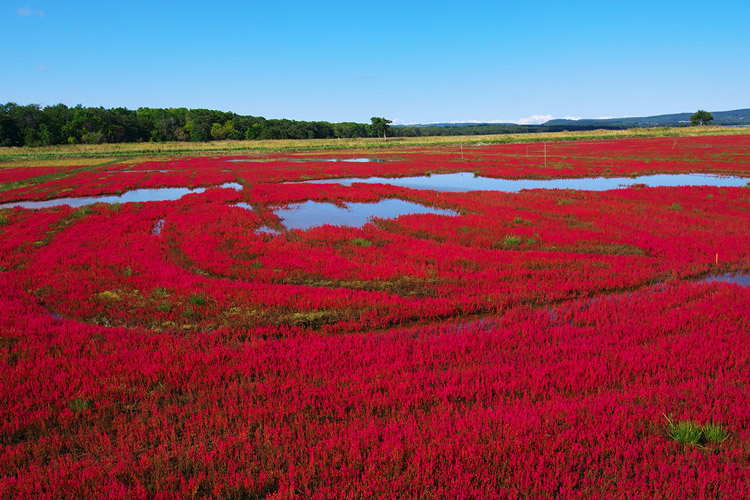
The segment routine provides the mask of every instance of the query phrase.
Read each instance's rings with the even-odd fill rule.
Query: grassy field
[[[497,144],[520,142],[562,141],[643,137],[681,137],[711,135],[727,135],[750,134],[750,129],[737,129],[715,126],[704,127],[658,128],[619,130],[605,130],[506,135],[390,138],[385,141],[378,138],[244,141],[218,141],[202,143],[189,142],[137,143],[0,148],[0,168],[29,167],[59,165],[63,162],[78,166],[106,161],[171,157],[230,154],[243,155],[333,150],[369,151],[396,148],[425,148],[454,145]]]

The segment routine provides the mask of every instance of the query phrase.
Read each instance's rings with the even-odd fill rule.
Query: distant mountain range
[[[556,119],[545,122],[543,126],[568,126],[587,127],[594,126],[607,128],[610,127],[621,127],[625,128],[638,127],[671,126],[679,126],[683,124],[690,124],[690,117],[692,112],[660,115],[643,117],[631,117],[604,119],[582,119],[578,120],[560,119]],[[725,111],[711,111],[713,118],[712,125],[750,125],[750,108]]]
[[[513,123],[478,123],[474,122],[460,123],[444,123],[401,125],[394,125],[398,127],[435,128],[452,129],[465,127],[487,129],[495,128],[502,129],[525,129],[525,131],[534,132],[548,130],[589,130],[597,128],[618,129],[641,127],[673,126],[689,125],[691,112],[639,117],[628,117],[604,119],[581,119],[577,120],[565,119],[554,119],[541,124],[531,125],[521,125]],[[732,126],[741,125],[750,125],[750,108],[725,111],[712,111],[713,118],[712,125]]]

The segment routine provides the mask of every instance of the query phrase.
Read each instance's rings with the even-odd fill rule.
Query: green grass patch
[[[707,441],[712,443],[721,444],[729,438],[729,433],[727,429],[720,424],[711,422],[706,424],[703,428],[703,433]]]
[[[206,299],[202,295],[198,294],[191,294],[189,301],[192,305],[197,306],[201,306],[205,305]]]
[[[338,314],[332,311],[310,311],[295,313],[285,319],[287,323],[294,326],[318,329],[327,324],[332,324],[339,320]]]
[[[729,438],[729,433],[727,429],[719,423],[711,422],[702,426],[694,421],[687,420],[683,420],[675,422],[669,416],[665,415],[667,422],[667,435],[675,442],[685,445],[685,444],[702,448],[707,444],[721,444]]]
[[[100,293],[99,292],[98,297],[106,301],[119,301],[121,300],[121,296],[116,292],[112,291],[104,291]]]
[[[700,425],[692,421],[679,421],[675,423],[670,420],[669,423],[669,435],[671,439],[681,444],[699,445],[703,438],[703,432]]]
[[[92,211],[91,207],[87,206],[84,206],[79,208],[75,210],[70,214],[69,219],[73,220],[81,218],[91,213]]]
[[[682,210],[682,206],[678,203],[674,203],[670,206],[670,210],[676,211],[680,211]]]
[[[372,242],[364,238],[355,238],[352,242],[354,245],[359,246],[364,248],[372,246]]]
[[[503,246],[508,247],[515,247],[521,244],[522,238],[518,236],[514,235],[508,235],[506,236],[505,236],[502,242]]]
[[[81,398],[74,398],[69,404],[71,411],[76,414],[90,407],[90,403],[88,400]]]

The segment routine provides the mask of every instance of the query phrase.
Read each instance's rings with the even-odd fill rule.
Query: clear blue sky
[[[705,109],[715,111],[750,107],[750,2],[618,1],[409,2],[165,1],[0,1],[0,40],[3,52],[0,68],[0,102],[139,108],[143,106],[209,108],[272,118],[368,122],[371,116],[386,116],[401,124],[465,121],[539,122],[549,118],[638,116]]]

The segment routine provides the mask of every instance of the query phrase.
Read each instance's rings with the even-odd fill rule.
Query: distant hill
[[[556,119],[545,122],[542,126],[549,127],[558,127],[562,126],[581,127],[623,128],[665,126],[678,126],[690,123],[690,116],[692,112],[660,115],[644,117],[634,117],[603,119],[584,119],[578,120]],[[712,125],[750,125],[750,108],[726,111],[711,111],[713,118]]]
[[[392,126],[391,131],[392,135],[405,137],[412,136],[445,136],[511,134],[568,131],[580,131],[602,129],[616,130],[640,127],[644,128],[666,126],[676,127],[690,125],[690,116],[692,112],[660,115],[644,117],[629,117],[606,119],[582,119],[578,120],[560,119],[551,120],[542,124],[532,125],[524,125],[509,123],[436,123],[430,124],[396,125]],[[714,118],[710,125],[731,126],[745,125],[750,127],[750,108],[727,111],[717,111],[711,112]]]

